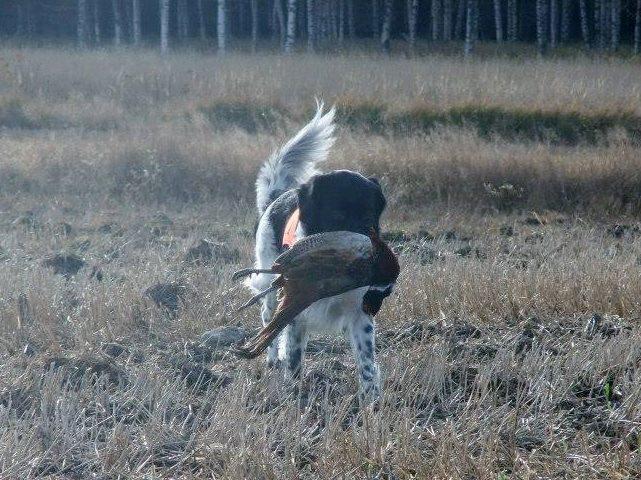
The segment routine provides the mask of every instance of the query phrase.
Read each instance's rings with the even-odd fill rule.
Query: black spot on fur
[[[368,340],[365,343],[366,351],[368,354],[372,354],[373,352],[373,345],[372,341]]]
[[[373,331],[373,325],[371,324],[367,324],[363,329],[366,334],[371,334]]]

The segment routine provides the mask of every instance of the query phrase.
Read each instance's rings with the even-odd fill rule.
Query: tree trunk
[[[353,40],[355,37],[355,28],[354,5],[354,0],[347,0],[347,16],[348,30],[349,38]]]
[[[536,22],[537,46],[539,55],[542,56],[546,53],[547,46],[548,26],[548,6],[546,0],[536,0]]]
[[[217,27],[218,49],[218,53],[223,56],[226,52],[226,21],[227,23],[226,14],[226,0],[218,0],[217,7]]]
[[[443,41],[452,41],[452,16],[453,12],[452,7],[452,0],[443,0]]]
[[[169,16],[170,0],[160,0],[160,44],[161,54],[167,54],[169,46]]]
[[[187,0],[178,0],[177,9],[178,37],[182,40],[186,40],[189,36],[189,26],[188,7]]]
[[[550,43],[550,47],[553,49],[557,47],[558,43],[558,21],[559,17],[558,12],[558,0],[550,0],[550,18],[549,25]]]
[[[416,42],[417,22],[418,4],[418,0],[407,0],[408,26],[408,38],[410,51],[414,50]]]
[[[390,46],[391,24],[392,16],[393,0],[384,0],[384,14],[381,35],[381,44],[382,50],[386,53],[390,53]]]
[[[561,42],[566,43],[570,40],[570,24],[571,16],[570,18],[571,8],[571,0],[562,0],[561,11],[561,32],[560,36]]]
[[[455,31],[455,35],[457,39],[463,40],[465,37],[465,20],[466,16],[467,0],[459,0],[458,5],[456,18]]]
[[[637,0],[635,20],[634,41],[634,50],[635,54],[641,53],[641,0]]]
[[[315,35],[316,27],[315,8],[315,4],[314,0],[307,0],[307,49],[309,52],[313,52],[315,48]]]
[[[94,41],[97,46],[101,43],[101,21],[99,4],[100,0],[94,0],[93,5],[93,19],[94,37]]]
[[[132,23],[133,37],[134,45],[139,46],[141,42],[141,11],[140,0],[132,0]]]
[[[613,52],[618,50],[620,38],[621,18],[621,0],[611,0],[611,19],[610,23],[611,27],[611,40],[610,45]]]
[[[517,0],[508,0],[507,7],[507,20],[508,40],[511,42],[516,42],[518,37],[518,21]]]
[[[379,4],[379,0],[372,0],[372,30],[374,38],[378,38],[380,33],[380,21]]]
[[[495,21],[496,39],[497,43],[502,43],[503,39],[503,24],[502,15],[501,0],[494,0],[494,11]]]
[[[440,35],[441,11],[441,0],[432,0],[432,6],[431,10],[432,18],[432,40],[436,41],[440,39]]]
[[[198,24],[199,28],[199,36],[202,42],[206,40],[206,31],[204,11],[203,4],[203,0],[198,0],[197,5]]]
[[[284,45],[286,32],[285,28],[285,18],[283,9],[282,4],[282,0],[274,0],[274,8],[273,13],[276,20],[276,24],[278,25],[280,41],[280,45]]]
[[[584,44],[586,48],[590,48],[589,22],[588,17],[587,5],[586,0],[579,0],[580,14],[581,31]]]
[[[252,52],[256,52],[257,48],[258,38],[258,30],[259,14],[258,7],[259,9],[258,0],[251,0],[250,6],[252,19],[251,26],[252,48]]]
[[[119,0],[112,0],[112,5],[114,21],[114,45],[120,46],[122,42],[122,25],[121,12]]]
[[[286,38],[284,46],[284,52],[287,54],[291,54],[295,40],[296,20],[296,6],[297,0],[288,0],[287,5],[287,29]]]
[[[472,55],[478,37],[479,9],[478,0],[467,0],[467,15],[465,39],[464,50],[464,54],[467,58]]]
[[[77,25],[77,41],[78,47],[82,49],[86,48],[87,44],[87,28],[88,24],[87,13],[87,7],[86,0],[78,0],[77,5],[78,10]]]

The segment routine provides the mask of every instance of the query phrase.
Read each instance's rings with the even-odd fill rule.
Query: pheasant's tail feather
[[[251,359],[256,357],[266,350],[272,341],[281,333],[284,328],[292,322],[295,317],[305,309],[307,305],[298,303],[287,304],[287,299],[284,299],[275,315],[270,323],[265,326],[256,336],[243,345],[234,347],[233,352],[238,356],[242,358]]]
[[[244,310],[249,307],[257,303],[264,297],[270,293],[278,289],[279,287],[273,285],[253,296],[251,299],[241,306],[236,310],[237,313]]]

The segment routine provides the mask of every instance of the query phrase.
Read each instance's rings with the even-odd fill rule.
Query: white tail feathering
[[[273,200],[282,193],[303,183],[317,172],[316,165],[326,160],[330,149],[334,142],[334,123],[335,107],[331,108],[327,113],[323,114],[323,103],[317,102],[317,110],[314,118],[281,148],[273,153],[261,168],[256,182],[257,204],[258,211],[261,215]]]

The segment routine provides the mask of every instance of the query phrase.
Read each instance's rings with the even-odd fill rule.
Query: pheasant
[[[246,358],[254,358],[264,351],[274,338],[302,312],[313,303],[321,299],[341,294],[353,289],[368,286],[384,291],[390,291],[400,272],[398,260],[388,245],[380,239],[377,232],[373,228],[369,236],[345,231],[315,234],[304,238],[294,244],[277,258],[270,269],[247,268],[237,272],[231,277],[235,280],[254,274],[264,273],[279,275],[272,281],[271,286],[256,295],[240,308],[239,311],[252,305],[271,292],[278,290],[278,306],[271,321],[252,339],[242,346],[236,347],[235,352],[240,356]],[[372,313],[368,309],[367,295],[362,306],[367,313]],[[379,305],[373,307],[374,312],[378,310]]]

